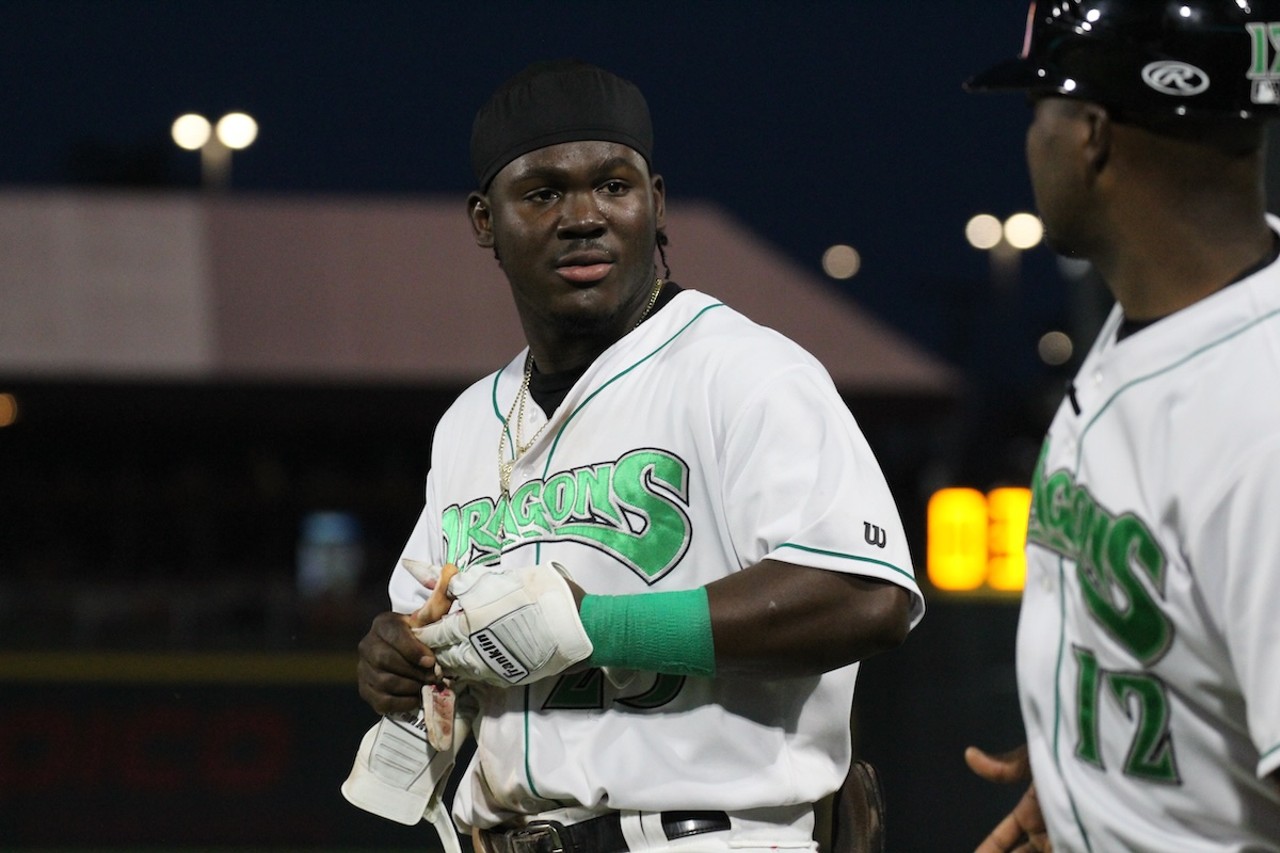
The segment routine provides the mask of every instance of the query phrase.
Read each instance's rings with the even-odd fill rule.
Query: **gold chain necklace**
[[[661,278],[656,278],[645,309],[641,316],[632,327],[632,331],[640,325],[647,317],[655,305],[665,281]]]
[[[526,357],[521,384],[500,432],[498,447],[498,461],[499,477],[502,497],[509,499],[511,474],[517,461],[529,450],[550,423],[549,417],[527,442],[523,438],[526,404],[528,398],[533,365],[533,359],[531,351]],[[646,319],[656,303],[664,282],[663,278],[656,278],[645,310],[632,328],[633,331]],[[511,422],[515,419],[515,435],[512,441],[511,459],[506,459],[506,448]]]

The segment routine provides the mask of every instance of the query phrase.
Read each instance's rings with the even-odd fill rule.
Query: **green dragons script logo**
[[[1164,596],[1167,560],[1157,541],[1142,520],[1132,513],[1114,514],[1099,504],[1085,487],[1077,483],[1065,469],[1049,474],[1045,471],[1046,443],[1033,479],[1033,499],[1027,538],[1074,561],[1084,600],[1092,617],[1146,666],[1160,659],[1171,645],[1173,632],[1171,622],[1159,605]]]
[[[672,453],[646,447],[626,453],[613,462],[598,463],[550,475],[547,479],[527,482],[506,499],[485,497],[446,508],[441,516],[446,559],[461,567],[495,563],[502,549],[524,541],[572,541],[594,547],[614,557],[651,584],[671,570],[688,550],[693,531],[688,513],[689,465]]]

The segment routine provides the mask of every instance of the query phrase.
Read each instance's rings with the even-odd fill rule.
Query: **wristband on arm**
[[[707,594],[704,588],[690,590],[622,595],[586,595],[581,602],[579,616],[595,650],[587,661],[595,667],[619,667],[641,671],[709,677],[715,675],[715,657]]]

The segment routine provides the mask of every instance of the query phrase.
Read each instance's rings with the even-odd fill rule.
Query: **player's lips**
[[[606,252],[571,252],[557,260],[556,271],[564,279],[575,284],[583,284],[596,282],[607,276],[613,264],[613,260]]]

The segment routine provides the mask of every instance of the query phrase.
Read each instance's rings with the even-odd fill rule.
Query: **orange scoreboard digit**
[[[1002,487],[985,493],[971,488],[949,488],[938,491],[929,500],[927,512],[927,571],[930,582],[937,589],[956,592],[1020,592],[1024,585],[1026,572],[1025,549],[1031,494],[1028,488]]]

